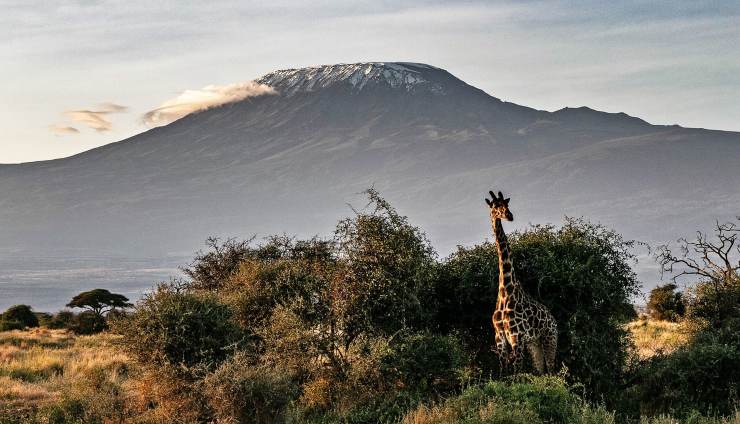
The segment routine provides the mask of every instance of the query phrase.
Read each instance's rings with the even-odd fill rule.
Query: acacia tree
[[[716,220],[712,235],[698,231],[695,240],[678,239],[678,252],[676,253],[667,245],[658,246],[656,259],[661,266],[661,272],[673,274],[671,278],[674,283],[685,282],[697,283],[691,294],[689,313],[693,317],[707,319],[715,327],[720,326],[727,317],[739,315],[740,301],[740,227],[734,222],[720,223]]]
[[[134,305],[129,303],[128,298],[120,294],[116,294],[104,289],[94,289],[89,291],[83,292],[75,296],[66,306],[73,308],[79,308],[86,309],[92,312],[99,318],[103,318],[104,314],[116,308],[126,308]]]

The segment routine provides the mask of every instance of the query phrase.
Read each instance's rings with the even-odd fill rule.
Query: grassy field
[[[641,359],[645,359],[660,353],[666,354],[671,352],[688,341],[688,331],[681,324],[672,322],[647,319],[638,319],[628,324],[627,328],[630,332],[635,343],[637,353]]]
[[[116,339],[114,335],[75,336],[64,330],[51,330],[39,328],[25,331],[12,331],[0,333],[0,416],[6,421],[12,422],[11,418],[23,422],[38,414],[51,416],[59,415],[58,408],[62,405],[72,403],[79,399],[87,399],[90,405],[95,404],[95,398],[106,397],[104,404],[110,406],[110,396],[125,398],[125,386],[130,365],[127,357],[116,350],[113,344]]]
[[[26,331],[12,331],[0,333],[0,424],[33,422],[54,423],[80,422],[125,423],[162,422],[168,421],[145,419],[141,411],[140,392],[143,381],[138,381],[129,359],[116,348],[117,335],[105,334],[86,336],[76,336],[64,330],[33,329]],[[460,410],[460,399],[470,398],[470,393],[433,407],[421,406],[407,415],[402,422],[419,424],[464,422],[475,423],[500,422],[530,422],[529,410],[523,410],[516,405],[480,403],[478,407]],[[628,325],[640,355],[644,358],[661,351],[668,352],[685,342],[687,336],[679,324],[646,320],[638,320]],[[614,413],[584,404],[577,422],[614,422]],[[691,422],[711,424],[740,424],[740,413],[730,419],[700,419]],[[680,422],[670,417],[658,417],[641,419],[640,424],[671,424]]]

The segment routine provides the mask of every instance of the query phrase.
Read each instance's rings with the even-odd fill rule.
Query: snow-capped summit
[[[440,72],[447,74],[444,70],[425,64],[404,62],[367,62],[361,63],[327,65],[295,69],[278,70],[261,77],[257,82],[271,86],[285,96],[292,96],[300,92],[306,92],[337,85],[345,84],[350,87],[353,92],[358,92],[369,86],[384,86],[392,88],[401,88],[409,92],[414,92],[418,90],[427,90],[436,95],[441,95],[445,94],[444,86],[431,74]]]

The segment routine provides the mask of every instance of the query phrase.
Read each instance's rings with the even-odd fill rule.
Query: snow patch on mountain
[[[424,73],[440,69],[428,65],[408,62],[369,62],[367,63],[341,64],[294,69],[279,70],[268,74],[257,80],[258,83],[273,87],[283,95],[290,96],[300,92],[308,92],[340,84],[348,84],[354,92],[358,92],[369,85],[376,84],[385,85],[391,88],[400,88],[410,92],[421,89],[425,89],[437,95],[445,95],[445,90],[441,85],[428,79]]]

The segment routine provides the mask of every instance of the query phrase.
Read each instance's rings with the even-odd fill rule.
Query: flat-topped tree
[[[83,292],[77,295],[66,305],[67,307],[87,309],[96,315],[101,318],[110,311],[117,308],[126,308],[134,305],[129,303],[128,298],[120,294],[112,293],[105,289],[94,289],[89,291]]]

